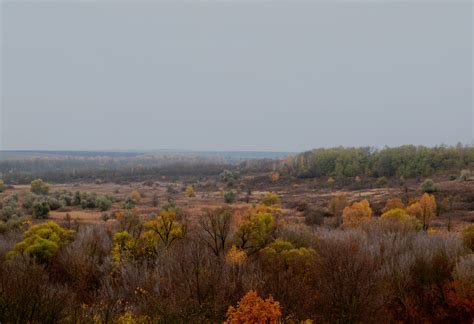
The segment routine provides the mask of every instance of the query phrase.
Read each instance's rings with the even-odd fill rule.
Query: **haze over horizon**
[[[472,1],[458,1],[453,3],[301,2],[143,2],[21,2],[6,1],[1,3],[1,63],[0,150],[148,150],[167,149],[205,151],[279,151],[296,152],[318,147],[347,146],[449,145],[471,143],[473,122]]]

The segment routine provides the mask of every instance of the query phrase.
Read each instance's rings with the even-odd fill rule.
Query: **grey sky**
[[[397,145],[409,143],[426,145],[468,143],[472,137],[472,33],[472,2],[393,2],[382,4],[374,2],[229,2],[171,3],[98,1],[94,2],[10,2],[2,2],[1,97],[1,149],[156,149],[163,148],[209,150],[285,150],[294,151],[324,146]]]

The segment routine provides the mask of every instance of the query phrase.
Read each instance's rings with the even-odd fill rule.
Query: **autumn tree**
[[[368,201],[363,199],[362,201],[354,203],[350,206],[346,207],[343,211],[343,225],[349,227],[355,227],[359,226],[362,222],[371,220],[373,212]]]
[[[151,220],[145,223],[145,228],[148,234],[152,234],[156,235],[158,243],[161,243],[167,248],[176,240],[184,237],[186,229],[185,225],[179,223],[176,219],[177,214],[176,210],[168,210],[170,211],[162,210],[154,220]]]
[[[405,206],[401,199],[397,197],[393,197],[395,198],[389,198],[386,202],[385,206],[382,210],[383,214],[384,213],[392,209],[405,209]]]
[[[434,196],[427,193],[424,193],[421,197],[418,202],[413,203],[407,207],[407,212],[408,214],[417,218],[422,222],[424,231],[428,229],[431,221],[436,215],[436,201]]]
[[[53,221],[49,221],[44,223],[32,226],[30,229],[23,234],[23,240],[15,245],[13,250],[7,255],[12,256],[17,254],[32,257],[42,263],[48,262],[58,251],[61,247],[72,241],[73,231],[65,229]]]
[[[0,180],[0,193],[4,191],[5,191],[5,190],[6,187],[4,182],[1,178]]]
[[[272,234],[275,227],[273,215],[269,213],[256,213],[250,210],[242,219],[236,231],[235,236],[237,240],[238,247],[245,250],[250,254],[254,253],[265,247],[272,239]]]
[[[232,210],[228,208],[220,208],[216,209],[206,209],[203,213],[199,219],[199,224],[204,233],[203,238],[205,242],[211,249],[216,255],[218,255],[225,250],[227,240],[230,233],[230,227],[232,219]]]
[[[126,231],[122,231],[114,234],[113,236],[113,240],[112,257],[116,262],[120,262],[131,258],[133,254],[133,250],[135,246],[136,242],[134,238]]]
[[[274,324],[278,323],[282,313],[279,303],[270,296],[265,300],[258,296],[257,291],[251,290],[244,295],[238,303],[236,307],[230,306],[227,312],[227,320],[229,324],[246,323],[265,323]]]
[[[418,230],[422,229],[422,225],[420,221],[415,217],[414,216],[410,216],[404,209],[398,208],[391,208],[383,213],[381,216],[381,220],[384,221],[391,222],[395,222],[406,225],[410,226],[414,229]]]

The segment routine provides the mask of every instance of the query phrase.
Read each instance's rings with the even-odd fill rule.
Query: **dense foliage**
[[[461,146],[451,147],[442,146],[432,148],[408,145],[394,148],[384,148],[379,150],[371,148],[345,148],[317,149],[299,154],[294,158],[285,160],[285,168],[301,177],[342,176],[351,177],[362,176],[383,177],[403,176],[405,177],[428,176],[437,172],[459,170],[474,167],[474,148]]]

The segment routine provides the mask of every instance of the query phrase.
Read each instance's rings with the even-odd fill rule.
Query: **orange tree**
[[[270,296],[265,300],[258,296],[257,291],[251,290],[241,298],[236,307],[230,306],[227,312],[227,323],[278,323],[280,317],[282,313],[279,303]]]
[[[343,211],[343,225],[349,227],[355,227],[359,226],[362,222],[366,221],[371,220],[373,212],[368,201],[363,199],[362,201],[354,203],[350,206],[346,207]]]

